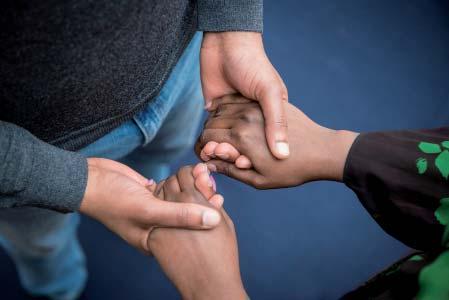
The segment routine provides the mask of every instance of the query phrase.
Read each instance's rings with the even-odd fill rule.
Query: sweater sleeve
[[[29,132],[22,128],[7,122],[0,121],[0,208],[8,208],[26,206],[31,206],[45,208],[63,212],[72,212],[79,208],[87,183],[87,159],[76,153],[66,151],[50,145],[38,139]]]
[[[440,247],[447,220],[449,208],[449,127],[430,130],[379,132],[362,134],[356,139],[348,155],[344,172],[344,183],[355,192],[363,205],[378,223],[386,232],[414,249],[429,250]]]
[[[198,0],[198,30],[203,31],[211,31],[215,32],[224,31],[247,31],[262,32],[263,28],[263,0]]]

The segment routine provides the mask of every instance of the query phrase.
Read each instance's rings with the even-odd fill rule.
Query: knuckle
[[[231,174],[230,164],[224,164],[221,169],[223,174],[227,176],[230,176]]]
[[[205,128],[201,133],[199,137],[198,138],[198,143],[200,148],[204,147],[207,142],[209,141],[207,137],[208,135],[208,128]]]
[[[261,177],[257,176],[252,179],[252,185],[257,189],[266,189],[266,185],[265,180]]]
[[[192,203],[196,202],[196,197],[192,194],[186,194],[184,198],[185,200],[185,202]]]
[[[183,166],[180,168],[178,173],[187,173],[191,171],[192,167],[189,165],[185,166]]]
[[[283,115],[282,115],[278,117],[274,122],[275,125],[280,128],[288,128],[287,121],[286,117]]]
[[[177,179],[176,179],[175,175],[173,175],[169,177],[166,182],[168,185],[174,184]]]
[[[231,139],[236,141],[239,142],[245,141],[250,138],[251,134],[250,131],[247,126],[238,126],[233,130],[231,130]]]
[[[180,208],[177,214],[177,223],[181,225],[181,226],[185,226],[189,224],[190,224],[191,219],[191,215],[190,210],[188,207],[185,206]]]
[[[258,123],[263,119],[262,114],[259,108],[251,106],[252,107],[247,108],[239,117],[239,119],[246,123]]]
[[[235,230],[235,226],[234,221],[230,218],[228,218],[227,222],[230,229],[234,231]]]

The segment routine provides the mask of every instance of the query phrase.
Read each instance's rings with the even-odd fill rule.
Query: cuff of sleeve
[[[437,170],[430,166],[425,174],[420,174],[415,163],[419,157],[426,156],[417,149],[420,141],[436,142],[441,140],[436,131],[392,131],[390,132],[374,132],[362,134],[356,139],[349,152],[344,171],[343,180],[346,185],[356,193],[361,203],[379,225],[388,233],[410,247],[417,249],[429,249],[440,243],[442,232],[442,228],[436,220],[434,213],[439,204],[441,196],[447,194],[447,183],[437,174]],[[431,161],[435,158],[429,156],[426,160]]]
[[[32,206],[55,210],[61,212],[72,212],[78,210],[87,185],[87,159],[77,153],[66,151],[48,144],[36,138],[24,129],[11,124],[4,128],[9,141],[4,145],[6,150],[2,153],[4,170],[0,177],[0,195],[2,199],[0,206],[4,208],[11,207]]]
[[[215,32],[228,31],[246,31],[263,32],[263,2],[260,0],[249,0],[245,1],[235,0],[198,0],[198,30],[203,31]]]
[[[366,134],[362,133],[357,136],[352,145],[348,153],[344,168],[343,175],[343,182],[350,188],[354,190],[355,186],[357,186],[358,180],[360,177],[360,172],[363,172],[364,168],[362,167],[366,158],[363,156],[363,151],[359,151],[360,146],[359,145]]]
[[[77,153],[63,150],[36,140],[34,151],[33,163],[30,176],[30,180],[32,180],[25,191],[26,198],[28,198],[28,205],[48,208],[62,212],[73,212],[78,210],[84,195],[87,184],[87,176],[88,170],[86,158]]]

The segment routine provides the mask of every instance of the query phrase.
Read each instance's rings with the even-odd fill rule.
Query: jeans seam
[[[132,118],[135,123],[140,130],[144,138],[142,145],[143,146],[147,144],[151,141],[148,133],[145,128],[145,127],[142,123],[138,118],[139,117],[135,116]]]

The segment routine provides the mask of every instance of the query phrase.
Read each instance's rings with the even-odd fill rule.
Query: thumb
[[[288,142],[288,132],[287,119],[284,104],[287,100],[287,93],[285,87],[280,80],[276,80],[276,84],[266,84],[264,90],[259,94],[258,100],[262,109],[265,120],[265,128],[267,141],[272,154],[279,159],[287,158],[290,154]]]
[[[219,224],[221,220],[221,215],[215,209],[201,205],[192,203],[187,203],[171,202],[159,200],[154,200],[156,205],[152,205],[150,220],[153,226],[160,227],[173,227],[191,229],[211,229]]]

